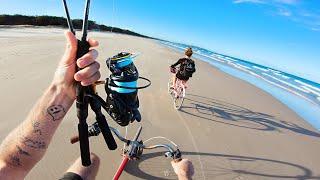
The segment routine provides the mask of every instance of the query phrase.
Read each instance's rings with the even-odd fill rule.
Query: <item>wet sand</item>
[[[174,109],[172,100],[167,92],[167,83],[170,76],[167,67],[183,55],[163,46],[152,40],[124,35],[94,32],[88,35],[100,41],[99,52],[99,60],[102,71],[102,79],[107,78],[107,69],[104,61],[109,57],[121,51],[140,52],[141,54],[135,61],[141,76],[149,78],[152,82],[152,86],[139,92],[143,131],[141,138],[145,140],[153,136],[165,136],[177,143],[183,152],[183,156],[192,160],[196,171],[193,179],[320,179],[320,132],[312,127],[295,113],[269,94],[245,82],[224,73],[206,63],[196,59],[197,71],[189,82],[186,99],[180,112]],[[49,84],[53,76],[57,63],[61,57],[64,50],[65,42],[62,29],[38,28],[12,28],[6,29],[0,28],[0,79],[2,83],[0,97],[2,104],[0,110],[2,117],[0,124],[0,141],[27,116],[28,112]],[[79,146],[69,144],[69,138],[76,133],[77,120],[74,107],[72,107],[58,129],[45,156],[41,161],[30,173],[26,179],[57,179],[79,155]],[[140,161],[130,162],[121,179],[176,179],[170,164],[170,159],[166,159],[162,152],[158,151],[146,151],[144,156]],[[115,151],[108,151],[102,136],[90,139],[91,151],[96,153],[101,159],[101,165],[97,179],[112,179],[117,167],[121,161],[121,152],[122,144],[118,142],[119,148]],[[128,137],[133,136],[139,124],[136,123],[128,127]],[[99,94],[105,98],[104,88],[99,86]],[[118,127],[113,121],[109,120],[110,125]],[[91,113],[89,122],[93,122],[94,117]],[[124,133],[124,128],[119,129]]]

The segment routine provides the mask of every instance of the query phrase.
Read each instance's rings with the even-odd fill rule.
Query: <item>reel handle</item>
[[[79,136],[74,136],[70,138],[70,143],[73,144],[77,143],[79,140]]]
[[[101,132],[98,124],[97,122],[93,124],[94,125],[89,126],[88,133],[88,135],[89,137],[94,136],[98,136]],[[74,136],[70,138],[70,143],[73,144],[79,142],[79,135],[74,135]]]
[[[97,115],[96,119],[98,123],[99,127],[104,138],[105,142],[107,145],[109,149],[109,150],[113,150],[117,149],[117,143],[115,141],[111,132],[108,124],[105,117],[102,113],[101,113]]]

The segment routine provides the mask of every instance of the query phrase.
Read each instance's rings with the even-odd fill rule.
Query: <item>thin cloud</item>
[[[300,3],[299,2],[299,0],[274,0],[274,2],[283,4],[287,4],[292,5]]]
[[[278,15],[288,17],[292,16],[292,12],[290,10],[284,9],[279,9],[278,11]]]
[[[274,1],[282,4],[286,4],[291,5],[298,4],[299,0],[274,0]]]
[[[236,4],[246,3],[259,4],[282,4],[293,5],[298,4],[300,0],[233,0],[233,3]]]
[[[320,27],[318,28],[311,28],[312,31],[315,31],[320,32]]]
[[[238,4],[245,3],[249,3],[262,4],[266,2],[262,0],[261,0],[234,0],[233,3]]]
[[[313,31],[320,31],[320,12],[315,12],[309,9],[309,10],[304,9],[302,0],[233,0],[234,5],[235,4],[242,4],[246,3],[255,4],[261,4],[267,7],[271,8],[274,13],[271,13],[274,15],[283,17],[288,18],[288,20],[292,21],[301,25]],[[303,2],[306,3],[307,1]]]

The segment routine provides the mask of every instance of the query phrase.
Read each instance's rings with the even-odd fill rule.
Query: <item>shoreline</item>
[[[212,57],[208,57],[201,54],[195,53],[195,57],[202,61],[207,63],[211,66],[217,68],[222,71],[232,76],[243,80],[268,93],[280,102],[282,103],[292,110],[309,124],[311,125],[320,132],[320,121],[318,120],[320,117],[320,106],[303,95],[300,94],[291,89],[285,88],[256,74],[253,74],[245,69],[240,70],[227,65],[222,61],[219,60]],[[164,46],[177,51],[181,53],[183,51],[178,47],[173,47],[169,45],[162,44],[161,42],[157,42]],[[278,94],[288,95],[294,99],[288,98],[284,98]],[[297,100],[304,105],[297,106],[295,105]],[[214,62],[209,60],[211,58],[219,62]],[[257,80],[247,76],[253,75]],[[247,75],[239,75],[239,73],[244,73]],[[265,85],[264,82],[269,84],[272,86]],[[220,67],[224,66],[228,68]],[[278,92],[282,90],[284,92]]]

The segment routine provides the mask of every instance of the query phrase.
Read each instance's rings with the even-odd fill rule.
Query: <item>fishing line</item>
[[[115,24],[115,0],[112,0],[112,19],[110,32],[112,36],[114,26]],[[123,143],[122,155],[123,154],[125,154],[126,143]],[[126,126],[125,129],[125,136],[123,137],[127,138],[128,130],[128,126]],[[110,77],[111,73],[110,69],[108,72],[108,76],[106,77]],[[109,66],[110,68],[111,66],[111,61],[108,62]],[[108,84],[108,88],[112,89],[111,88],[111,87],[108,82],[107,86]]]
[[[111,33],[112,33],[114,25],[114,21],[115,17],[114,19],[115,13],[115,0],[111,1],[113,2],[112,5],[113,3],[112,8],[113,6],[112,15],[112,20]]]
[[[125,137],[123,138],[127,139],[128,127],[127,125],[125,128]],[[125,153],[126,143],[123,143],[123,147],[122,152],[123,156]]]
[[[110,33],[112,37],[113,30],[114,22],[115,17],[114,19],[115,13],[115,0],[112,0],[112,10],[113,8],[112,13],[112,19]],[[107,74],[107,77],[110,77],[111,74],[110,69]],[[109,67],[111,67],[110,64],[111,66],[111,61],[109,61]],[[110,84],[107,84],[108,88],[112,88],[108,85]]]
[[[113,28],[115,24],[115,0],[112,0],[112,21],[111,28],[110,32],[113,33]],[[125,138],[127,138],[128,130],[128,126],[126,126],[125,129]],[[122,151],[124,152],[122,152],[124,155],[125,151],[126,143],[123,143],[123,149]],[[110,75],[111,71],[109,69],[108,73],[108,77],[110,77]],[[109,61],[109,67],[111,67],[111,61]],[[109,85],[108,83],[108,88],[111,88]]]

